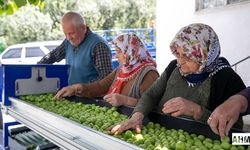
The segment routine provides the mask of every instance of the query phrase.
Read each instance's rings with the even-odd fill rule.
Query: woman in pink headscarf
[[[116,53],[115,57],[117,58],[119,63],[119,67],[102,80],[93,83],[87,84],[76,84],[69,86],[65,87],[59,91],[54,97],[57,98],[72,96],[74,95],[92,98],[101,96],[105,95],[104,100],[115,106],[127,105],[128,106],[135,106],[144,91],[149,88],[152,83],[159,77],[159,75],[156,69],[156,64],[143,43],[139,38],[139,37],[132,33],[123,34],[114,39],[112,42],[115,47]]]

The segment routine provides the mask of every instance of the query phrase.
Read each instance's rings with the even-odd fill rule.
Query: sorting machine
[[[9,147],[8,142],[8,127],[14,125],[21,123],[44,137],[58,146],[64,149],[74,150],[79,149],[140,149],[140,148],[111,136],[109,136],[58,115],[44,110],[35,106],[33,106],[20,100],[18,96],[45,93],[55,93],[59,89],[67,85],[68,71],[68,65],[2,65],[3,77],[2,75],[3,87],[2,92],[3,100],[2,104],[4,108],[3,112],[13,117],[18,122],[4,122],[3,127],[3,145],[6,150]]]
[[[101,149],[114,150],[121,149],[125,150],[132,149],[141,149],[141,148],[111,136],[105,134],[83,125],[56,114],[45,110],[20,100],[18,96],[45,93],[54,93],[64,86],[67,86],[68,70],[68,65],[3,65],[1,69],[3,73],[1,77],[3,85],[2,94],[2,103],[4,110],[2,111],[16,119],[16,122],[4,122],[3,127],[3,145],[6,150],[9,147],[8,142],[8,127],[14,125],[21,123],[61,148],[70,150],[81,149]],[[212,132],[208,125],[196,122],[191,120],[178,118],[173,117],[154,112],[151,112],[145,120],[145,124],[149,121],[156,122],[169,128],[182,129],[191,133],[200,134],[213,139],[219,139],[219,137]],[[101,99],[88,99],[75,97],[74,100],[89,104],[89,103],[103,106],[112,107]],[[132,108],[126,107],[119,107],[118,112],[128,115],[132,112]]]

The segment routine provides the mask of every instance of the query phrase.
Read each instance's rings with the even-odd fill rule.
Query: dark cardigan
[[[209,102],[209,107],[208,109],[212,111],[218,106],[231,96],[237,93],[246,88],[246,87],[242,80],[239,76],[240,75],[236,74],[232,68],[224,68],[218,72],[212,77],[211,84],[211,89]],[[167,74],[167,81],[170,76],[173,70],[176,68],[177,60],[172,60],[174,61],[171,61],[167,68],[166,67],[165,71]]]

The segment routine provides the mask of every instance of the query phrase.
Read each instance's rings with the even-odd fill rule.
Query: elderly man
[[[210,116],[207,122],[213,131],[214,132],[217,134],[219,134],[222,138],[226,135],[228,135],[228,133],[231,128],[238,119],[240,115],[249,114],[250,114],[250,108],[248,105],[248,104],[250,101],[250,87],[248,87],[237,94],[232,96],[214,110]]]
[[[111,51],[106,41],[98,35],[92,32],[87,26],[83,18],[80,14],[73,12],[69,12],[63,15],[61,22],[62,28],[66,38],[61,45],[43,57],[37,64],[51,64],[55,62],[58,62],[65,58],[67,63],[70,67],[69,77],[68,81],[69,85],[77,83],[89,83],[103,78],[107,75],[112,71],[112,64]]]

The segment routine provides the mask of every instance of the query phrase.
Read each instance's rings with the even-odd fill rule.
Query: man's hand
[[[235,95],[233,96],[232,96],[222,104],[215,109],[212,113],[207,121],[213,132],[217,134],[222,138],[223,138],[226,134],[227,136],[229,131],[238,119],[240,114],[241,113],[245,112],[248,104],[247,99],[243,96],[239,95]]]

